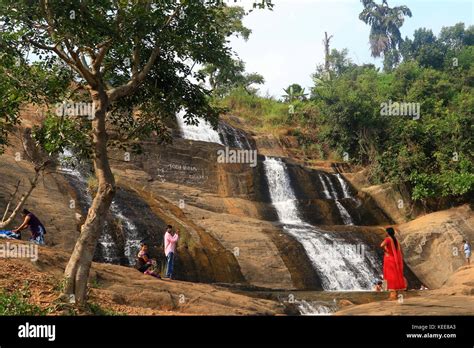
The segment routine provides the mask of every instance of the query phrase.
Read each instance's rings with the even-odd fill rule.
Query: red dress
[[[384,256],[383,271],[384,278],[387,282],[387,290],[403,290],[407,288],[406,281],[403,274],[403,260],[400,245],[397,240],[397,248],[394,247],[394,240],[390,237],[388,237],[384,240],[386,249]]]

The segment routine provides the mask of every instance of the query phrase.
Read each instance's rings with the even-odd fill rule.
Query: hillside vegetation
[[[254,131],[264,133],[278,133],[284,130],[291,135],[297,135],[300,148],[308,157],[322,159],[337,159],[368,167],[369,179],[374,184],[389,182],[406,184],[415,200],[427,201],[431,199],[450,200],[465,200],[472,196],[474,188],[473,142],[474,78],[474,27],[465,28],[464,24],[443,28],[438,38],[430,30],[420,29],[415,32],[413,40],[406,39],[399,50],[404,61],[394,67],[383,71],[372,65],[355,65],[347,56],[347,51],[331,50],[329,75],[321,66],[314,75],[314,85],[309,96],[296,83],[282,100],[257,95],[242,88],[233,89],[224,97],[216,98],[215,102],[232,114],[244,118]]]

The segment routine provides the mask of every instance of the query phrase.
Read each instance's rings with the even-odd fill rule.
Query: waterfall
[[[272,202],[276,209],[280,222],[292,225],[304,225],[305,223],[300,219],[296,203],[296,198],[290,184],[290,180],[286,169],[283,163],[280,159],[270,158],[265,157],[265,161],[263,163],[269,185]]]
[[[324,173],[323,176],[323,177],[327,182],[329,184],[330,190],[330,197],[333,199],[338,199],[339,197],[337,190],[336,190],[334,185],[329,175]]]
[[[339,198],[352,198],[347,184],[340,174],[335,175],[343,193],[343,197],[338,197],[340,196],[333,183],[331,179],[331,176],[325,173],[318,173],[318,177],[322,185],[324,194],[327,199],[332,199],[334,200],[342,220],[345,225],[354,225],[353,219],[348,211],[340,201]],[[328,184],[330,188],[330,191],[328,191]]]
[[[345,225],[354,225],[354,223],[350,214],[349,213],[339,200],[335,200],[335,203],[338,208],[339,211],[342,219]]]
[[[328,188],[320,173],[318,173],[318,176],[321,183],[323,187],[323,191],[325,195],[325,196],[327,199],[331,199],[332,198],[328,190]]]
[[[185,121],[184,114],[185,116],[185,111],[181,110],[177,115],[177,121],[184,139],[195,140],[209,142],[217,143],[223,145],[218,132],[212,128],[212,127],[207,121],[200,119],[198,125],[188,125]]]
[[[353,238],[352,243],[345,238],[338,238],[335,234],[323,231],[303,221],[298,212],[295,193],[292,188],[285,163],[280,159],[265,157],[264,168],[269,186],[270,196],[280,221],[283,225],[284,230],[301,243],[319,276],[324,290],[355,290],[370,289],[380,267],[378,260],[372,255],[366,252],[364,243]]]
[[[87,214],[87,207],[91,206],[92,202],[92,198],[88,190],[87,179],[81,171],[81,165],[69,149],[65,149],[58,157],[59,163],[59,171],[66,176],[70,183],[79,194],[79,198],[83,200],[82,212],[85,217]],[[124,252],[128,265],[133,265],[135,262],[135,256],[138,252],[139,248],[139,243],[141,239],[138,233],[138,229],[131,220],[124,215],[118,203],[114,200],[111,205],[111,212],[115,218],[119,220],[123,229],[125,241]],[[112,263],[120,263],[120,257],[117,252],[116,244],[113,239],[107,221],[98,241],[98,248],[101,255],[101,259],[105,262]]]
[[[124,216],[118,204],[114,200],[111,205],[111,210],[115,217],[121,222],[125,232],[125,237],[124,254],[127,259],[130,266],[134,265],[136,261],[136,255],[138,254],[140,247],[140,243],[142,239],[139,234],[136,226],[128,217]]]
[[[297,301],[294,301],[297,303],[298,309],[301,315],[309,316],[324,315],[330,315],[338,309],[336,308],[332,308],[335,306],[328,306],[325,304],[323,304],[315,302],[309,302],[305,300],[301,300]]]
[[[218,131],[224,145],[237,148],[250,150],[253,149],[251,145],[245,132],[239,129],[233,127],[221,122],[219,125]]]
[[[340,184],[343,194],[343,198],[352,198],[352,197],[350,193],[349,188],[346,181],[343,179],[341,174],[337,173],[336,176]]]

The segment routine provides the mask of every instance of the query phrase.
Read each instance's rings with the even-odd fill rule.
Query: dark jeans
[[[166,277],[171,278],[173,274],[174,262],[174,253],[172,252],[170,252],[167,257],[167,266]]]

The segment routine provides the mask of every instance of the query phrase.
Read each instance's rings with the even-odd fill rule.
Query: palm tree
[[[406,16],[411,17],[412,13],[407,6],[398,6],[391,8],[388,5],[387,0],[382,0],[382,4],[379,5],[372,0],[361,0],[365,9],[359,15],[359,19],[371,26],[370,37],[371,55],[374,57],[379,57],[383,54],[384,58],[388,56],[396,55],[395,62],[397,64],[399,55],[397,49],[403,41],[399,28],[403,25]]]
[[[300,101],[306,100],[307,94],[306,92],[305,94],[305,88],[302,88],[299,84],[295,84],[297,83],[291,85],[287,88],[282,90],[287,94],[283,95],[284,102],[292,102],[296,100],[302,100]]]

